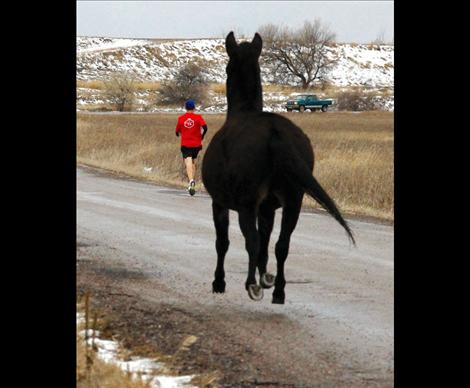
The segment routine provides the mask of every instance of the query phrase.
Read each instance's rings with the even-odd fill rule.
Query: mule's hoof
[[[275,304],[284,304],[285,300],[285,295],[284,291],[279,291],[279,289],[276,293],[276,289],[273,293],[272,303]]]
[[[214,280],[212,284],[212,292],[215,293],[224,293],[226,284],[225,281],[216,281]]]
[[[260,279],[260,284],[263,288],[268,289],[272,287],[274,285],[275,281],[275,276],[267,272],[263,274]]]
[[[264,298],[263,297],[264,293],[263,292],[263,288],[260,286],[256,284],[250,284],[248,287],[248,292],[249,296],[252,300],[259,301]]]

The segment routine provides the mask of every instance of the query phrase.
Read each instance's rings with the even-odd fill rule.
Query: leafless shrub
[[[238,26],[233,26],[233,28],[225,29],[223,29],[220,35],[220,38],[224,40],[224,42],[227,36],[230,32],[233,32],[239,42],[249,40],[251,41],[252,36],[251,38],[246,34],[243,29]]]
[[[199,104],[203,103],[207,98],[207,90],[208,80],[202,66],[194,62],[190,62],[181,67],[173,79],[163,83],[159,91],[160,95],[159,102],[166,104],[180,104],[189,99],[193,99]]]
[[[371,42],[372,45],[382,45],[386,44],[385,35],[385,31],[383,28],[378,34],[376,38],[376,39]]]
[[[364,92],[360,90],[354,90],[350,91],[345,91],[340,93],[337,98],[337,109],[344,111],[368,111],[375,110],[379,109],[377,102],[376,96],[371,93]]]
[[[135,100],[136,82],[132,76],[126,73],[116,73],[111,75],[108,79],[104,81],[104,95],[106,96],[110,103],[114,105],[117,111],[130,111]]]

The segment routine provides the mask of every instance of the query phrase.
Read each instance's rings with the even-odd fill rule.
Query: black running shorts
[[[202,148],[202,146],[196,147],[189,147],[181,146],[181,150],[183,158],[185,159],[189,157],[192,157],[192,159],[196,159],[199,152]]]

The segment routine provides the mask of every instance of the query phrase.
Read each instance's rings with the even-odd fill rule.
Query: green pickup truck
[[[334,104],[334,99],[324,99],[322,100],[318,99],[316,95],[310,95],[304,94],[306,95],[297,95],[292,99],[287,101],[285,106],[288,112],[295,110],[302,112],[309,108],[312,113],[320,108],[322,112],[326,112],[328,109],[328,107]]]

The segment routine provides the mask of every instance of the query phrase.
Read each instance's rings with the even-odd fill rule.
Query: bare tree
[[[299,83],[303,89],[308,88],[314,81],[323,79],[327,73],[335,64],[337,59],[328,55],[328,46],[334,42],[335,34],[322,24],[320,19],[315,19],[313,23],[305,21],[303,26],[296,30],[271,24],[264,25],[260,27],[259,32],[263,39],[264,43],[264,48],[261,60],[263,65],[271,69],[274,77],[287,83],[293,81]]]
[[[381,45],[385,44],[385,29],[381,29],[377,36],[375,40],[370,43],[377,45]]]
[[[206,86],[208,82],[206,75],[202,67],[197,62],[190,62],[180,68],[173,79],[164,83],[160,89],[161,102],[166,103],[182,103],[188,99],[193,99],[200,103],[205,101],[207,95]]]
[[[249,40],[251,41],[251,37],[247,34],[245,34],[244,30],[237,26],[233,26],[235,27],[226,29],[228,28],[223,29],[220,35],[220,38],[224,40],[224,43],[227,36],[230,32],[233,32],[236,37],[239,42]]]
[[[104,80],[104,94],[108,99],[111,103],[115,105],[118,111],[130,110],[135,99],[135,95],[136,89],[135,80],[132,76],[127,73],[115,73],[106,80]]]

